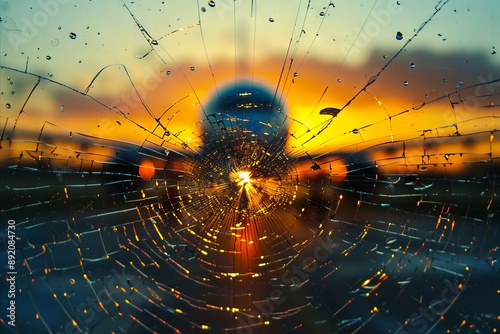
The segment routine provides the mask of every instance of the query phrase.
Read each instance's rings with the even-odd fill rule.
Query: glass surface
[[[95,1],[41,0],[37,1],[1,1],[0,108],[1,236],[0,332],[39,333],[353,333],[493,333],[500,329],[500,284],[499,177],[500,137],[498,133],[500,81],[500,5],[497,0],[471,1],[461,0],[279,1],[235,0]],[[7,309],[15,301],[15,316]]]

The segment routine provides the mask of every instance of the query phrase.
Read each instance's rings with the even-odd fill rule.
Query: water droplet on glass
[[[206,8],[205,7],[201,7],[201,12],[206,12]]]
[[[410,68],[413,68],[411,69],[415,68],[415,64],[413,63],[411,63],[410,66]]]
[[[269,18],[269,22],[274,22],[274,19],[273,18]]]
[[[359,134],[359,130],[357,129],[353,129],[352,132],[354,134]]]
[[[76,39],[77,35],[75,34],[77,33],[71,32],[70,31],[69,36],[71,39]]]
[[[157,40],[153,39],[152,39],[150,43],[153,45],[158,45],[159,44]]]
[[[338,81],[336,82],[341,83],[341,79],[340,78],[336,80]]]
[[[12,95],[16,92],[13,91],[11,91],[10,94]]]
[[[166,75],[170,75],[171,73],[171,72],[169,69],[167,72],[166,70]]]
[[[46,58],[46,60],[51,60],[52,59],[50,55],[47,55]]]
[[[59,44],[59,40],[57,38],[53,38],[51,41],[51,45],[54,47],[58,46]]]
[[[211,7],[215,7],[216,5],[215,1],[211,0],[209,2],[208,0],[208,5]]]
[[[5,16],[0,19],[1,25],[5,30],[18,31],[20,31],[14,19],[10,17],[7,16],[6,18]]]
[[[194,71],[195,69],[194,65],[193,67],[192,65],[190,68],[191,71]]]
[[[461,88],[460,87],[464,84],[462,83],[464,82],[460,81],[455,85],[455,89]]]
[[[63,28],[60,26],[58,26],[58,30],[61,30]]]
[[[408,86],[408,81],[404,81],[403,84],[404,86]]]
[[[64,108],[62,105],[59,110],[60,112],[64,112]]]
[[[8,110],[9,109],[11,108],[11,104],[10,103],[6,103],[5,106]]]
[[[121,125],[121,122],[120,121],[116,121],[117,126],[118,125]]]
[[[447,82],[447,79],[445,78],[444,77],[443,82]]]
[[[294,74],[294,77],[297,77],[298,75],[298,73],[296,71]]]
[[[318,15],[323,16],[326,14],[324,12],[319,12],[321,13]]]
[[[396,39],[398,40],[402,40],[403,38],[403,34],[402,33],[398,31],[396,35]]]
[[[425,104],[425,102],[421,100],[417,100],[415,101],[414,101],[412,109],[414,110],[418,110],[422,108]]]

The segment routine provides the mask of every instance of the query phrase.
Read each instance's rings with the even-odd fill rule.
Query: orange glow
[[[155,167],[153,163],[149,160],[145,160],[140,164],[139,169],[139,176],[143,179],[151,179],[155,174]]]
[[[347,173],[347,169],[345,165],[341,163],[337,162],[331,162],[330,180],[334,182],[339,182],[343,181],[346,177]]]

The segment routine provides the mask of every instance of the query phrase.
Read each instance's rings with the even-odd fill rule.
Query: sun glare
[[[238,185],[243,186],[249,183],[250,183],[250,172],[249,172],[241,171],[243,172],[238,172],[238,178],[239,180]]]

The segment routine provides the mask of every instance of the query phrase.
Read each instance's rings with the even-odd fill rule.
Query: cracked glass
[[[457,0],[285,1],[230,0],[204,1],[74,1],[67,0],[1,1],[0,107],[0,145],[2,265],[1,293],[6,295],[15,270],[15,322],[9,317],[8,300],[2,294],[0,320],[1,332],[78,333],[459,333],[495,333],[500,327],[500,253],[498,181],[500,149],[498,127],[500,83],[499,28],[500,5],[494,0],[476,1]],[[6,265],[10,222],[15,222],[15,266]]]

